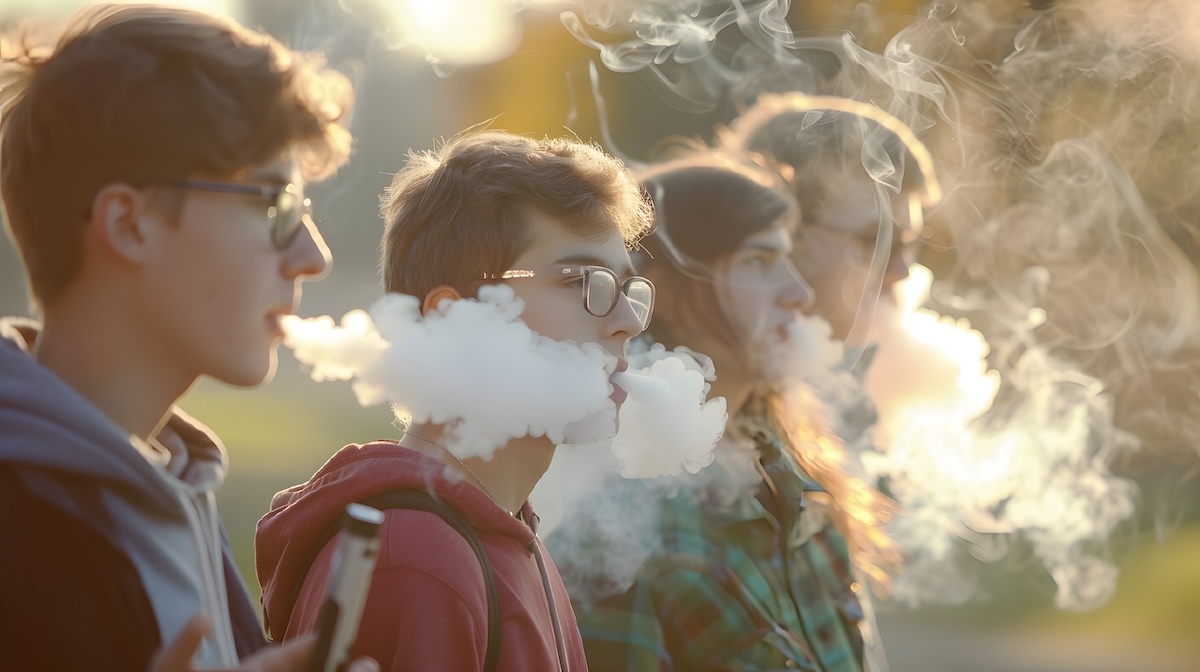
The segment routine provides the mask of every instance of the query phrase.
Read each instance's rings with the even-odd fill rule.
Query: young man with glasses
[[[215,436],[173,406],[201,375],[239,386],[257,385],[272,375],[281,317],[294,311],[302,279],[324,273],[330,254],[309,215],[301,184],[331,174],[349,155],[350,136],[341,123],[351,99],[346,79],[231,21],[188,10],[152,5],[93,5],[72,18],[52,49],[38,50],[29,34],[0,45],[0,184],[6,225],[24,263],[32,299],[44,322],[0,321],[0,603],[0,656],[6,669],[103,670],[177,670],[245,665],[245,669],[301,669],[312,642],[254,653],[266,644],[252,602],[233,565],[214,502],[228,459]]]
[[[586,670],[583,648],[567,594],[556,569],[536,535],[537,519],[526,499],[551,462],[556,446],[546,437],[521,436],[508,441],[489,459],[460,459],[446,450],[442,424],[423,423],[410,426],[399,441],[347,446],[332,458],[309,482],[279,494],[259,526],[256,550],[267,618],[273,634],[292,637],[314,628],[335,544],[325,542],[321,531],[345,504],[396,490],[426,491],[464,517],[470,528],[462,534],[440,517],[427,511],[388,509],[380,554],[355,649],[393,670]],[[654,297],[653,285],[634,274],[628,250],[651,225],[650,207],[634,177],[619,162],[591,146],[567,140],[532,140],[499,131],[457,137],[438,151],[412,155],[386,194],[383,269],[386,290],[420,297],[426,314],[447,302],[471,298],[483,284],[505,283],[525,305],[521,317],[534,332],[556,340],[598,344],[615,356],[617,371],[625,368],[625,344],[649,325]],[[499,627],[490,626],[486,566],[492,570]],[[476,555],[470,537],[477,537],[484,552]],[[624,393],[614,385],[613,400],[621,403]]]

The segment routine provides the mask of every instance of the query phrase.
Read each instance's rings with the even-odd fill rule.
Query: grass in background
[[[295,370],[284,370],[269,386],[251,391],[229,389],[213,383],[200,383],[180,404],[219,434],[230,453],[231,473],[218,499],[240,570],[255,598],[261,593],[253,563],[253,539],[256,522],[267,510],[273,493],[305,480],[343,445],[399,436],[386,406],[365,409],[358,406],[347,383],[314,383]],[[993,603],[974,603],[958,608],[891,612],[889,619],[902,619],[924,643],[889,641],[888,648],[911,646],[941,646],[955,627],[1026,642],[1053,640],[1072,646],[1093,642],[1133,649],[1163,647],[1200,653],[1200,643],[1192,637],[1200,618],[1200,525],[1195,521],[1175,530],[1160,543],[1149,539],[1116,557],[1122,572],[1114,599],[1102,609],[1083,614],[1064,613],[1051,607],[1052,591],[1040,584],[1031,586],[1028,573],[1015,572]],[[1058,670],[1014,663],[1012,667],[986,668],[1009,670]]]

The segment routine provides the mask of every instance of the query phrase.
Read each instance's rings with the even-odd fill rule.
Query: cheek
[[[793,257],[796,265],[803,278],[813,287],[818,299],[831,293],[840,294],[847,278],[869,264],[869,257],[864,261],[860,248],[852,241],[840,240],[824,234],[814,234],[805,237],[800,248]]]
[[[752,341],[762,332],[764,325],[769,323],[769,314],[772,310],[775,298],[773,291],[760,288],[740,287],[728,287],[724,295],[722,309],[732,323],[734,328],[743,339]]]
[[[525,302],[525,308],[521,315],[522,320],[535,332],[552,339],[584,341],[597,340],[594,336],[589,338],[585,327],[590,323],[583,318],[592,317],[586,313],[579,294],[571,288],[552,287],[550,288],[529,286],[521,288],[514,287],[514,293]]]

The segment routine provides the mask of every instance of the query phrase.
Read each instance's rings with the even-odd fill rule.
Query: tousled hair
[[[0,39],[0,188],[6,224],[24,262],[34,303],[43,305],[61,294],[77,277],[83,262],[83,226],[97,192],[110,183],[143,186],[198,176],[228,180],[292,151],[306,180],[321,180],[349,159],[351,137],[344,125],[353,96],[347,78],[324,67],[318,59],[292,52],[273,39],[227,19],[181,8],[150,5],[97,5],[74,14],[52,46],[38,39],[28,26]]]
[[[465,296],[473,296],[483,275],[504,273],[516,261],[528,243],[527,219],[532,210],[548,215],[572,231],[588,238],[603,239],[616,231],[631,248],[652,225],[652,208],[634,176],[622,163],[591,144],[565,139],[533,139],[501,131],[490,130],[461,134],[434,151],[410,152],[407,163],[383,195],[381,213],[386,225],[382,246],[382,269],[384,290],[423,297],[440,285],[452,286]]]

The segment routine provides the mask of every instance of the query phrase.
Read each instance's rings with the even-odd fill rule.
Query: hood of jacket
[[[227,665],[238,662],[228,587],[241,600],[245,592],[235,574],[230,584],[224,576],[233,569],[225,552],[214,496],[226,476],[226,452],[213,433],[176,408],[152,442],[129,434],[32,355],[40,327],[27,319],[0,318],[0,463],[13,467],[29,491],[108,537],[132,562],[155,611],[162,641],[171,641],[188,618],[203,610],[213,619],[213,635],[202,644],[196,660],[205,665]],[[94,488],[100,499],[81,499],[81,487]]]
[[[182,516],[178,495],[166,476],[173,476],[200,492],[216,492],[224,481],[227,465],[226,451],[214,434],[177,408],[156,438],[157,446],[152,446],[118,427],[111,419],[33,357],[32,350],[38,331],[37,324],[24,319],[0,318],[0,424],[5,430],[0,436],[0,461],[95,479],[151,510]]]
[[[536,519],[527,501],[518,519],[499,507],[485,494],[467,482],[455,479],[442,462],[422,453],[399,446],[395,441],[377,441],[369,444],[351,444],[340,450],[305,483],[280,492],[273,498],[270,510],[258,523],[255,554],[258,579],[264,587],[263,606],[272,630],[286,631],[300,583],[305,579],[322,533],[338,520],[347,505],[390,490],[411,489],[426,491],[458,510],[481,535],[507,536],[527,548],[535,541]]]

